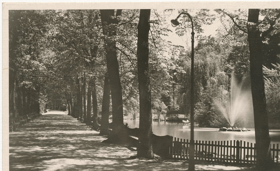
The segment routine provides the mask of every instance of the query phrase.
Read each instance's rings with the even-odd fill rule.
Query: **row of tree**
[[[101,116],[100,134],[108,134],[109,117],[112,113],[112,132],[109,137],[110,140],[119,142],[125,140],[123,119],[125,115],[140,115],[140,144],[138,151],[138,156],[152,157],[151,135],[152,113],[189,113],[190,85],[190,52],[185,50],[183,46],[174,45],[165,39],[171,31],[169,17],[174,10],[67,10],[22,11],[18,10],[9,12],[9,47],[10,71],[9,78],[10,120],[44,108],[44,105],[51,102],[67,104],[69,114],[96,129],[98,125],[98,116]],[[279,73],[279,20],[280,14],[279,10],[269,9],[247,14],[245,10],[226,10],[218,9],[214,13],[209,10],[178,10],[178,12],[190,12],[193,17],[197,43],[195,50],[195,119],[201,126],[219,126],[227,123],[216,110],[213,101],[214,97],[227,104],[229,93],[229,77],[233,70],[240,81],[244,75],[257,74],[251,77],[253,84],[262,86],[262,63],[265,67],[264,72],[268,114],[265,106],[258,105],[261,119],[255,116],[255,121],[262,121],[263,117],[268,115],[279,121]],[[222,24],[215,36],[203,36],[203,25],[209,25],[219,18]],[[189,31],[187,18],[181,17],[182,24],[174,30],[179,36],[183,36]],[[263,91],[265,87],[258,87],[252,90],[255,95]],[[253,102],[265,104],[264,93],[261,97],[252,97],[263,100]],[[268,127],[259,122],[255,122],[261,130]],[[256,136],[267,138],[267,134]],[[254,26],[246,28],[248,23]],[[264,17],[261,21],[258,16]],[[267,146],[267,140],[263,145]]]
[[[69,114],[75,117],[96,129],[98,126],[97,120],[98,114],[98,98],[101,92],[100,90],[103,86],[101,134],[108,134],[109,125],[110,95],[112,100],[112,111],[113,115],[112,130],[108,138],[115,142],[123,142],[128,136],[124,134],[125,128],[123,122],[123,94],[120,74],[125,74],[130,72],[137,73],[137,67],[125,67],[131,70],[120,73],[117,49],[129,59],[131,57],[125,52],[129,49],[133,52],[137,49],[138,62],[130,60],[132,66],[138,64],[140,101],[146,100],[145,105],[140,106],[141,120],[141,126],[140,143],[138,155],[146,157],[153,157],[153,153],[151,147],[151,98],[148,66],[149,62],[148,53],[149,46],[148,41],[150,10],[141,10],[138,28],[139,36],[137,48],[131,50],[129,42],[117,38],[118,25],[124,28],[133,23],[137,11],[131,12],[126,21],[123,19],[121,24],[118,17],[122,14],[122,10],[100,10],[90,10],[86,11],[10,11],[10,76],[10,120],[15,120],[15,118],[34,112],[39,113],[40,105],[48,103],[48,101],[67,103]],[[136,89],[130,88],[127,93],[127,102]],[[122,49],[117,46],[117,40],[125,46],[129,47],[127,49]],[[129,82],[135,82],[135,78],[130,78]],[[129,36],[127,32],[123,36]],[[104,81],[103,85],[101,82],[102,78]],[[96,81],[100,81],[98,86]]]

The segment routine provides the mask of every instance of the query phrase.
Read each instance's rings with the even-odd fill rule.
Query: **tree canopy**
[[[10,11],[9,15],[10,25],[10,68],[14,69],[16,83],[15,87],[23,87],[37,92],[41,102],[48,103],[56,99],[62,104],[66,104],[66,96],[75,97],[76,84],[75,79],[84,77],[91,78],[96,78],[97,102],[101,106],[106,66],[106,45],[108,40],[116,42],[116,55],[118,62],[120,82],[122,88],[123,114],[137,115],[139,109],[137,73],[137,28],[140,14],[138,9],[122,11],[121,15],[115,15],[110,25],[106,29],[110,34],[105,33],[103,28],[99,10],[46,10]],[[189,12],[193,17],[196,35],[195,56],[195,100],[197,121],[204,126],[217,125],[215,117],[217,113],[211,99],[215,98],[227,101],[230,74],[234,72],[240,80],[249,74],[249,49],[247,41],[246,19],[247,15],[246,9],[230,10],[226,9],[206,10],[151,10],[149,37],[149,54],[150,58],[149,65],[150,69],[152,108],[155,113],[162,112],[167,114],[173,111],[181,113],[188,113],[189,109],[190,67],[190,23],[186,15],[179,18],[181,25],[173,29],[169,20],[173,13]],[[260,11],[261,18],[258,25],[261,31],[263,57],[265,70],[266,92],[274,97],[267,97],[268,109],[272,116],[276,116],[275,102],[277,98],[273,96],[272,89],[278,85],[277,74],[272,74],[279,66],[279,13],[278,9],[265,9]],[[173,31],[178,35],[177,39],[184,37],[188,38],[182,44],[175,44],[168,39]],[[215,33],[206,35],[208,26],[219,22]],[[211,117],[206,124],[198,121],[205,117]],[[162,108],[162,103],[166,106]]]

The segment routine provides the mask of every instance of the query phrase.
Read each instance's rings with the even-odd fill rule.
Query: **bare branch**
[[[221,12],[230,18],[234,24],[236,26],[238,26],[236,27],[245,33],[247,33],[247,30],[241,26],[235,21],[234,16],[232,16],[232,15],[228,13],[223,10],[219,9],[220,10],[216,10]]]
[[[120,41],[117,41],[118,43],[127,49],[133,54],[136,56],[137,56],[136,52],[135,52],[130,48],[126,45]]]
[[[131,59],[129,55],[127,54],[121,49],[117,47],[116,46],[117,50],[118,50],[123,54],[126,56],[133,66],[133,67],[137,68],[136,67],[134,63]]]

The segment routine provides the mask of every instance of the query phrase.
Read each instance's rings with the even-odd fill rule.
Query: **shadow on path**
[[[90,130],[85,124],[78,121],[70,116],[63,114],[45,114],[19,128],[19,131],[10,133],[10,153],[9,157],[10,161],[10,170],[44,170],[48,171],[55,170],[142,170],[187,170],[188,166],[185,161],[174,161],[170,160],[166,161],[149,160],[143,159],[130,159],[130,157],[136,155],[136,153],[123,146],[103,143],[101,142],[107,138],[103,136],[99,136],[99,132]],[[234,167],[226,168],[222,166],[219,168],[208,165],[195,166],[197,170],[237,170],[242,168]]]

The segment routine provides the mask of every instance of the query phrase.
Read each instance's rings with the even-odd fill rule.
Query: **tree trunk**
[[[84,71],[84,75],[83,90],[83,98],[84,96],[83,101],[83,122],[87,123],[86,122],[87,117],[86,106],[86,98],[87,100],[86,91],[86,80],[85,73]]]
[[[27,106],[26,101],[26,91],[25,87],[21,87],[22,92],[21,90],[22,94],[22,107],[23,115],[26,115],[26,108],[27,108],[26,104]]]
[[[91,80],[89,80],[88,89],[87,96],[88,94],[87,98],[88,96],[87,101],[87,117],[86,122],[87,120],[86,124],[89,125],[91,124],[91,118],[92,104],[91,100],[92,96],[92,92],[91,88],[92,90],[91,84]]]
[[[83,121],[83,100],[84,92],[83,94],[84,90],[83,87],[84,89],[83,83],[84,79],[82,76],[80,84],[80,114],[79,118],[82,123]]]
[[[13,64],[12,65],[10,61],[9,68],[9,115],[11,120],[13,120],[15,115],[15,105],[14,101],[15,95],[14,89],[15,81],[14,82],[15,78],[15,74]]]
[[[98,116],[98,107],[97,100],[96,89],[96,85],[95,78],[93,78],[92,83],[92,99],[93,111],[93,115],[92,119],[93,125],[92,125],[94,130],[97,130],[98,128],[97,118]]]
[[[70,95],[70,107],[71,113],[70,113],[73,118],[74,116],[74,107],[73,103],[72,92]]]
[[[77,98],[77,96],[74,100],[73,105],[73,106],[72,110],[73,108],[72,112],[72,116],[75,118],[77,118],[77,100],[76,102]]]
[[[82,110],[82,97],[80,87],[80,82],[78,77],[76,81],[77,85],[77,101],[76,105],[77,109],[77,115],[76,113],[77,119],[81,120],[80,119],[82,118],[80,118]]]
[[[116,35],[116,28],[117,20],[115,15],[114,17],[114,10],[101,10],[101,17],[103,30],[103,34],[109,37],[105,40],[106,44],[105,43],[106,54],[107,66],[108,74],[110,82],[110,87],[112,99],[113,124],[112,125],[113,130],[111,135],[109,136],[115,141],[121,141],[124,139],[120,136],[124,135],[123,132],[124,127],[123,122],[123,111],[122,90],[119,74],[119,69],[116,50],[116,42],[113,37]],[[121,10],[117,10],[117,16],[121,15]]]
[[[32,113],[31,112],[31,108],[30,110],[31,102],[31,92],[32,94],[31,89],[27,89],[27,101],[26,110],[26,114]]]
[[[16,57],[16,53],[15,52],[18,47],[17,44],[18,36],[19,24],[18,19],[21,17],[20,12],[21,11],[9,11],[9,112],[12,120],[15,119],[16,115],[16,114],[18,111],[17,107],[18,101],[17,96],[18,98],[17,79],[17,74],[15,61]]]
[[[70,102],[68,98],[67,103],[68,116],[69,115],[71,115]]]
[[[24,115],[23,102],[23,97],[22,88],[21,87],[17,87],[18,106],[17,109],[18,107],[18,111],[19,115],[23,116]]]
[[[138,28],[138,37],[137,48],[138,80],[139,84],[140,106],[140,115],[139,138],[139,144],[137,150],[137,156],[140,157],[153,158],[152,137],[152,124],[151,101],[151,91],[150,86],[149,63],[149,50],[148,37],[150,27],[149,22],[150,14],[150,10],[140,10],[140,18]]]
[[[35,102],[36,104],[36,113],[35,111],[36,115],[38,115],[40,114],[40,108],[39,97],[38,95]]]
[[[35,88],[33,101],[35,105],[35,111],[34,111],[36,114],[37,115],[41,114],[40,113],[40,109],[39,96],[41,87],[39,86],[38,86]]]
[[[67,103],[68,115],[72,116],[72,112],[71,99],[72,101],[71,96],[71,92],[68,96],[68,94],[66,94]]]
[[[109,121],[109,115],[110,99],[110,93],[109,80],[107,74],[105,75],[104,84],[103,98],[102,105],[102,114],[101,123],[100,134],[104,135],[108,135],[109,131],[108,133]]]
[[[255,132],[257,152],[257,166],[258,170],[267,170],[269,166],[270,156],[269,152],[270,152],[269,146],[270,144],[269,132],[268,123],[268,118],[266,108],[266,102],[264,84],[263,74],[262,67],[263,62],[262,57],[262,41],[260,36],[260,32],[257,27],[258,20],[259,14],[259,9],[249,9],[248,22],[248,36],[250,55],[250,66],[251,84],[253,104],[254,116],[255,128]]]
[[[98,109],[96,91],[95,78],[92,79],[90,83],[91,84],[91,88],[87,90],[90,90],[92,95],[92,102],[93,114],[92,119],[90,116],[90,119],[93,123],[92,127],[94,128],[92,129],[96,129],[98,128],[96,122],[96,118],[98,114],[97,113]],[[92,59],[94,59],[98,56],[97,55],[98,46],[94,45],[93,41],[90,45],[90,54]],[[92,26],[95,26],[95,24],[98,18],[98,14],[93,15],[93,11],[91,11],[88,18],[89,22]],[[94,31],[92,29],[90,35],[89,33],[89,38],[92,39],[93,39],[94,35]],[[93,60],[93,62],[91,64],[94,70],[95,70],[95,60]]]

